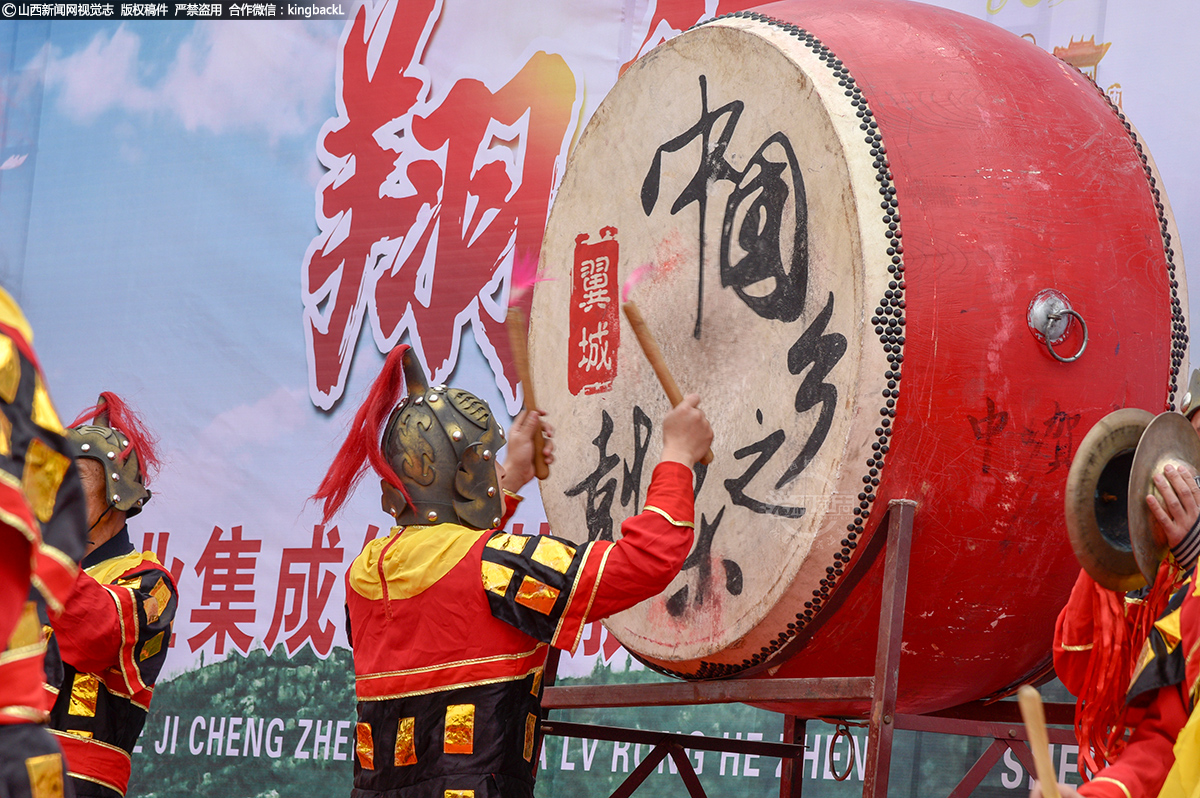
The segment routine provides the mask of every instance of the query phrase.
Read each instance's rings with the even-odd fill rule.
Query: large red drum
[[[1053,623],[1079,570],[1063,528],[1063,489],[1075,447],[1094,422],[1117,407],[1138,407],[1157,412],[1173,406],[1186,344],[1184,273],[1173,220],[1150,154],[1116,107],[1079,71],[991,24],[925,5],[869,0],[796,0],[722,17],[669,41],[633,65],[605,98],[573,151],[549,221],[531,315],[531,354],[539,398],[558,426],[559,459],[541,493],[555,533],[579,539],[618,535],[620,520],[641,509],[668,404],[617,309],[627,283],[684,391],[699,392],[716,433],[712,466],[698,468],[696,547],[666,593],[608,621],[610,629],[640,660],[682,678],[847,676],[873,673],[883,558],[867,556],[889,499],[918,501],[899,681],[899,711],[931,711],[1004,691],[1047,667]],[[1030,327],[1031,302],[1049,288],[1063,298],[1047,345]]]

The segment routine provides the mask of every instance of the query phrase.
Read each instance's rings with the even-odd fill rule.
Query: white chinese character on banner
[[[595,332],[588,332],[585,327],[582,331],[583,335],[578,344],[581,350],[581,359],[576,367],[589,371],[602,368],[611,369],[611,360],[608,347],[608,324],[605,320],[598,324]]]
[[[593,260],[585,260],[580,265],[582,283],[584,292],[582,301],[578,306],[586,312],[597,306],[602,311],[606,309],[609,302],[608,285],[609,259],[605,257],[600,257]]]

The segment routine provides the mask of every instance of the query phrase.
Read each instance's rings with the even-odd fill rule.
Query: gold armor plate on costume
[[[500,533],[493,536],[486,545],[490,548],[510,552],[516,554],[521,554],[530,538],[525,536],[506,533]]]
[[[475,704],[470,704],[449,705],[446,709],[444,741],[443,749],[446,754],[473,754],[474,725],[475,721]]]
[[[40,376],[35,378],[35,391],[32,410],[32,419],[39,426],[54,433],[64,434],[65,430],[62,425]]]
[[[28,445],[22,479],[22,486],[38,519],[44,523],[48,522],[52,516],[58,493],[66,473],[71,463],[70,459],[48,447],[38,439],[34,438]]]
[[[560,591],[526,575],[523,580],[515,598],[516,603],[527,607],[545,615],[549,615],[553,609],[559,595]]]
[[[486,590],[501,596],[505,595],[514,574],[513,569],[492,562],[484,561],[481,564],[481,572],[483,585]]]
[[[397,736],[394,755],[394,765],[398,767],[416,764],[417,760],[414,737],[415,731],[415,717],[405,717],[400,719],[398,723]]]
[[[99,680],[95,675],[76,672],[72,686],[68,714],[83,717],[94,717],[96,713],[98,696]],[[71,732],[77,734],[81,732]]]
[[[11,447],[12,423],[2,410],[0,410],[0,455],[7,457],[11,456]]]
[[[0,336],[0,398],[7,404],[13,404],[19,388],[21,376],[21,360],[16,346],[13,340],[7,336]]]
[[[576,549],[552,538],[546,537],[540,537],[531,558],[534,561],[545,565],[564,575],[569,568],[576,553]]]
[[[58,753],[52,753],[29,758],[25,760],[26,770],[30,785],[30,798],[62,798],[64,791],[64,772],[62,755]]]
[[[356,727],[356,753],[361,767],[368,770],[374,770],[374,749],[370,724],[359,722]]]
[[[165,630],[158,633],[143,644],[141,652],[139,656],[139,661],[143,661],[158,654],[161,650],[165,633]]]

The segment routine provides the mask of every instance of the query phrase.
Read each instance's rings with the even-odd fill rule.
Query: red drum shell
[[[929,6],[897,2],[796,0],[713,21],[662,46],[671,49],[717,25],[776,42],[780,31],[821,58],[822,68],[847,72],[866,102],[886,150],[875,155],[881,185],[895,187],[901,239],[887,237],[887,222],[862,232],[864,249],[895,248],[904,270],[874,279],[902,281],[893,308],[904,316],[903,342],[887,345],[903,359],[893,404],[857,405],[851,412],[876,414],[883,434],[845,443],[851,453],[881,441],[889,451],[851,464],[870,486],[866,521],[844,509],[841,530],[855,530],[853,547],[828,541],[813,554],[828,558],[828,579],[808,596],[787,594],[754,631],[722,652],[683,660],[640,652],[635,639],[622,641],[650,665],[687,678],[859,676],[874,672],[883,559],[862,560],[891,498],[917,501],[897,704],[898,712],[930,712],[1001,692],[1048,667],[1053,623],[1078,571],[1062,521],[1063,487],[1076,446],[1093,423],[1118,407],[1172,408],[1186,342],[1186,293],[1175,225],[1149,152],[1104,95],[1079,71],[992,24]],[[1065,294],[1087,323],[1087,351],[1073,363],[1057,362],[1026,325],[1030,299],[1047,287]],[[539,335],[561,336],[561,330],[537,330],[540,296],[534,295],[534,375],[541,373]],[[725,385],[693,385],[714,415]],[[1067,356],[1084,343],[1077,322],[1055,350]],[[556,527],[561,490],[542,488],[551,527]],[[574,156],[555,206],[571,203],[570,172],[590,165]],[[878,309],[869,307],[860,321],[873,347],[887,340],[873,335]],[[804,712],[864,713],[867,706],[804,707]],[[763,85],[763,95],[785,104],[792,87]],[[845,144],[850,158],[868,157],[861,137]],[[880,194],[864,195],[856,185],[855,202],[879,206]],[[556,230],[552,214],[546,245],[577,230]],[[621,80],[648,79],[636,64]],[[602,105],[595,118],[614,124]],[[540,399],[558,389],[539,384]]]

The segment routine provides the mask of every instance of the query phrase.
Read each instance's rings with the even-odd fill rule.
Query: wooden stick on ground
[[[672,407],[677,406],[682,402],[683,396],[674,379],[656,342],[648,328],[634,301],[627,301],[622,304],[622,309],[647,359],[651,365]],[[714,457],[710,448],[699,462],[708,465]]]
[[[524,315],[518,308],[510,307],[507,313],[506,322],[511,347],[519,381],[524,387],[524,407],[531,411],[538,410],[531,377],[527,344],[527,328]],[[533,438],[535,474],[540,481],[549,477],[549,469],[544,456],[544,439],[540,427]]]
[[[1018,692],[1018,700],[1025,725],[1036,769],[1036,773],[1044,798],[1060,798],[1055,772],[1050,756],[1044,712],[1041,698],[1036,689],[1029,685],[1023,685]]]

